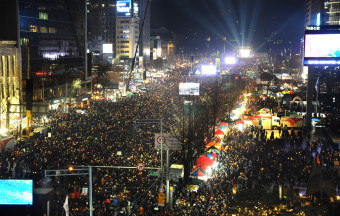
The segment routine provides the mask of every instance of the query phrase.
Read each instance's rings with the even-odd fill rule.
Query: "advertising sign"
[[[340,34],[306,34],[305,39],[305,57],[321,57],[325,58],[340,57]]]
[[[322,27],[312,27],[308,28],[305,32],[304,45],[305,43],[304,52],[304,65],[340,65],[340,28],[336,26],[324,26]]]
[[[182,148],[181,143],[177,138],[172,136],[172,135],[167,133],[163,133],[163,141],[162,141],[161,134],[159,133],[155,133],[155,149],[160,150],[161,148],[161,142],[164,142],[163,143],[163,150],[181,150]]]
[[[179,95],[194,95],[198,96],[199,94],[199,90],[200,84],[198,83],[179,83]]]
[[[158,196],[158,206],[164,206],[165,204],[165,193],[159,193]]]
[[[117,12],[117,17],[131,17],[132,14],[131,13],[132,11],[131,0],[125,0],[123,1],[117,1],[117,6],[116,4]]]
[[[3,179],[5,180],[0,180],[0,205],[32,205],[33,203],[33,180],[21,180]]]

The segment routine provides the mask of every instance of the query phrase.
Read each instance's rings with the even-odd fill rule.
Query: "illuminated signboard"
[[[131,15],[132,9],[131,4],[131,0],[126,0],[122,1],[117,1],[117,6],[116,4],[117,12],[117,17],[131,17],[132,13]]]
[[[318,28],[312,28],[312,30],[306,30],[305,35],[304,63],[304,65],[340,65],[340,31],[336,30],[331,30],[329,31]]]
[[[113,52],[113,44],[111,43],[105,43],[107,44],[103,44],[103,53],[106,54],[112,54]]]
[[[216,66],[214,65],[202,65],[201,70],[201,74],[206,75],[215,75],[217,71]]]
[[[4,179],[0,180],[0,205],[32,205],[33,203],[33,180],[19,180],[7,179]]]
[[[179,83],[179,95],[194,95],[198,96],[199,94],[200,83]]]

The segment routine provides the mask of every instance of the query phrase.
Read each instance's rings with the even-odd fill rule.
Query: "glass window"
[[[48,20],[48,14],[43,12],[39,12],[39,19]]]
[[[30,30],[28,31],[33,32],[38,32],[38,27],[35,25],[30,25],[29,28],[30,26]]]

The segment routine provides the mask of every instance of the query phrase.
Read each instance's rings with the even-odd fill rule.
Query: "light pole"
[[[156,124],[160,123],[161,137],[161,163],[160,161],[161,165],[161,187],[163,187],[163,177],[164,173],[163,162],[163,134],[162,119],[140,119],[134,121],[135,125],[140,124]],[[167,149],[166,158],[166,166],[167,170],[166,177],[166,202],[169,203],[170,195],[170,184],[169,165],[169,149]]]

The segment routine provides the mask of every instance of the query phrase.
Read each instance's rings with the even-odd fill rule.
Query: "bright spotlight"
[[[225,63],[230,65],[235,64],[236,64],[236,58],[234,57],[226,57],[225,59]]]

